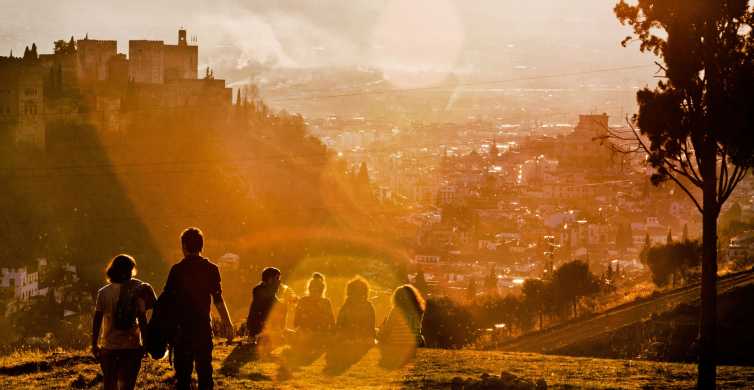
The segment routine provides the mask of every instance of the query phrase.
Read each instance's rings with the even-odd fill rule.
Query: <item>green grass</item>
[[[248,362],[234,375],[226,376],[220,371],[225,359],[234,347],[219,344],[215,350],[215,379],[217,388],[258,388],[263,389],[284,388],[449,388],[452,377],[476,378],[485,373],[497,375],[504,370],[529,380],[544,378],[551,388],[693,388],[695,380],[695,366],[686,364],[580,358],[532,354],[462,350],[458,351],[424,349],[419,351],[415,362],[398,370],[386,370],[378,366],[379,352],[373,349],[358,363],[341,375],[335,376],[323,374],[324,358],[293,372],[288,380],[278,380],[279,353],[274,353],[270,359]],[[58,389],[71,388],[75,381],[96,389],[102,384],[94,381],[100,369],[84,351],[53,354],[21,353],[0,358],[0,389],[25,388]],[[167,361],[145,360],[140,375],[138,389],[169,389],[173,373]],[[754,367],[720,367],[718,385],[722,388],[740,388],[754,385]],[[41,365],[42,371],[31,372]],[[9,372],[14,367],[16,372]]]

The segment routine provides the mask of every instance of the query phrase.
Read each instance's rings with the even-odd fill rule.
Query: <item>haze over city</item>
[[[445,388],[456,389],[639,388],[748,388],[754,386],[754,305],[754,199],[754,8],[748,0],[547,0],[536,2],[505,0],[142,1],[110,4],[83,0],[0,2],[0,286],[0,388]]]

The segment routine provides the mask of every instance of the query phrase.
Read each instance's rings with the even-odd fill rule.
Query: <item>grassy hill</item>
[[[537,354],[462,350],[457,351],[424,349],[419,351],[416,361],[411,365],[392,371],[378,367],[379,352],[373,349],[358,363],[340,375],[327,375],[323,373],[324,359],[320,358],[312,364],[294,371],[284,380],[278,377],[278,351],[269,359],[246,361],[243,347],[217,344],[215,352],[216,388],[258,388],[262,389],[283,388],[450,388],[454,377],[477,379],[484,374],[499,375],[503,370],[533,382],[543,378],[551,388],[692,388],[695,381],[695,366],[687,364],[662,363],[639,361],[578,358]],[[82,351],[45,354],[39,353],[20,353],[0,358],[0,389],[25,388],[56,389],[85,388],[98,388],[102,384],[98,377],[99,369],[92,358]],[[168,389],[172,381],[172,372],[167,361],[144,360],[137,388],[144,389]],[[750,386],[754,381],[754,367],[719,367],[719,387],[724,388],[738,388]],[[230,371],[236,372],[228,377],[223,373]]]

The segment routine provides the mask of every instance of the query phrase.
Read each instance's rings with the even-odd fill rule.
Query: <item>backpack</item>
[[[154,307],[151,319],[148,325],[147,335],[144,344],[145,349],[153,359],[162,359],[167,354],[169,347],[173,342],[178,331],[178,326],[175,294],[164,292],[160,294]]]
[[[132,279],[127,282],[121,284],[118,301],[116,305],[113,321],[113,325],[115,329],[124,330],[128,330],[136,326],[137,306],[138,291],[142,283],[140,280]]]

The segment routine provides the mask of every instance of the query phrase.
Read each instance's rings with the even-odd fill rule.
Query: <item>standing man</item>
[[[217,266],[201,255],[203,247],[203,233],[197,228],[192,227],[182,231],[181,240],[184,259],[172,266],[163,293],[173,294],[175,299],[178,329],[175,342],[174,361],[176,373],[176,388],[181,390],[190,388],[192,372],[195,364],[197,373],[199,389],[213,389],[212,368],[212,327],[210,315],[210,306],[213,301],[221,317],[226,338],[233,338],[233,326],[226,306],[223,300],[219,270]]]

